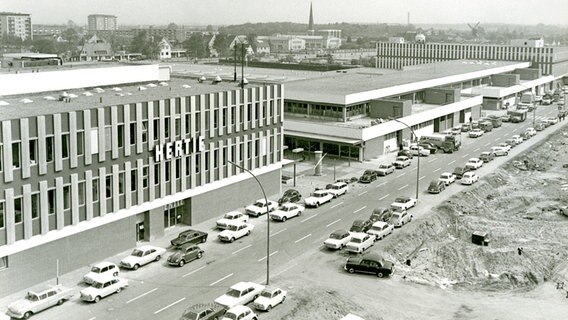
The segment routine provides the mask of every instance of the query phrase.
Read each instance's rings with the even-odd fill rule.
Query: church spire
[[[308,31],[312,31],[313,33],[314,29],[313,20],[313,16],[312,3],[310,3],[310,11],[309,20]]]

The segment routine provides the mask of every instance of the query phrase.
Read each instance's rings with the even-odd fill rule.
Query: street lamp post
[[[418,156],[417,165],[416,185],[416,200],[418,200],[419,196],[419,178],[420,172],[419,174],[420,164],[420,160],[421,156],[419,146],[418,148],[418,153],[417,158]],[[389,117],[390,120],[393,120],[399,123],[400,123],[409,129],[414,136],[416,140],[417,141],[418,141],[418,137],[412,128],[405,123],[395,118]]]
[[[270,266],[270,223],[268,199],[264,189],[261,183],[255,175],[249,170],[240,165],[229,160],[227,162],[245,171],[249,174],[255,179],[259,186],[263,194],[265,201],[266,209],[267,223],[266,246],[266,285],[269,286],[270,272],[269,274]]]

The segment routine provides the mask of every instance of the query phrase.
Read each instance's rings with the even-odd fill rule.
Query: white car
[[[534,128],[530,127],[526,129],[526,131],[530,136],[534,136],[538,133],[537,132]]]
[[[389,222],[391,224],[395,227],[401,227],[405,224],[411,222],[413,217],[412,214],[407,214],[409,213],[406,210],[402,211],[397,211],[393,212],[392,216]]]
[[[394,167],[397,169],[402,169],[405,167],[410,166],[411,162],[411,159],[406,156],[398,156],[393,163]]]
[[[400,196],[402,197],[397,197],[393,203],[391,203],[391,208],[397,211],[407,210],[413,207],[417,204],[417,199],[404,196]]]
[[[508,154],[508,150],[505,148],[500,146],[496,146],[491,148],[491,152],[496,156],[507,156]]]
[[[558,119],[557,117],[549,117],[542,119],[543,122],[547,122],[552,125],[557,124],[559,120]]]
[[[472,130],[468,133],[468,136],[471,138],[476,138],[481,137],[484,133],[485,132],[481,129],[477,128]]]
[[[313,207],[318,207],[321,205],[331,201],[333,197],[332,193],[331,195],[327,190],[318,190],[314,192],[313,192],[310,197],[304,199],[304,202],[306,206]]]
[[[275,210],[278,206],[279,205],[275,202],[270,200],[268,200],[268,205],[265,200],[266,199],[258,199],[254,204],[250,205],[245,208],[246,212],[249,216],[253,216],[257,217],[261,215],[266,214],[268,208],[268,212],[271,212]]]
[[[365,320],[365,319],[355,315],[351,314],[347,314],[347,315],[341,318],[340,320]]]
[[[9,303],[7,313],[7,319],[17,318],[18,319],[27,319],[31,316],[56,305],[60,305],[64,302],[72,298],[73,294],[73,289],[59,285],[55,286],[50,286],[46,288],[42,288],[41,290],[28,291],[25,298]],[[0,313],[0,319],[3,319],[3,313]]]
[[[518,144],[522,143],[524,141],[522,137],[519,135],[513,135],[511,138]]]
[[[254,305],[255,309],[265,311],[270,311],[270,309],[281,303],[285,301],[287,293],[286,291],[279,288],[265,288],[262,292],[258,298],[254,300]]]
[[[394,172],[395,170],[395,169],[394,165],[390,164],[380,164],[377,170],[376,171],[378,176],[385,176]]]
[[[440,175],[439,180],[445,183],[446,187],[447,186],[455,182],[456,180],[456,176],[452,173],[445,172]]]
[[[497,147],[500,147],[506,150],[507,152],[511,150],[511,145],[507,144],[509,143],[504,142],[497,144]]]
[[[240,282],[230,287],[228,291],[223,295],[217,298],[214,302],[224,306],[227,308],[231,308],[238,305],[245,305],[252,301],[256,299],[265,288],[265,286],[252,282]]]
[[[477,175],[473,172],[466,172],[463,176],[461,180],[461,183],[464,185],[471,185],[479,180],[479,176]]]
[[[278,208],[278,209],[271,213],[270,212],[270,217],[271,219],[280,221],[284,222],[288,219],[298,216],[302,215],[300,214],[306,209],[302,206],[294,203],[286,203],[282,205]]]
[[[119,293],[123,289],[128,286],[128,281],[125,279],[114,277],[110,277],[100,282],[96,281],[88,288],[84,289],[80,292],[81,299],[84,301],[94,302],[97,303],[101,299],[114,293]]]
[[[372,227],[367,231],[367,233],[375,236],[377,240],[381,240],[386,236],[392,233],[394,229],[393,225],[382,221],[378,221],[378,222],[373,223]]]
[[[222,241],[229,242],[233,242],[237,239],[250,234],[254,228],[254,225],[247,223],[236,223],[238,224],[229,225],[225,230],[218,234],[218,238]]]
[[[228,225],[233,225],[237,223],[247,223],[249,220],[249,216],[241,212],[237,211],[232,211],[225,214],[223,218],[216,221],[216,224],[217,228],[222,229],[226,229]]]
[[[154,261],[159,261],[164,254],[166,253],[166,249],[149,245],[145,245],[134,249],[130,255],[120,261],[120,266],[125,268],[137,270],[139,267]]]
[[[345,247],[346,251],[350,252],[361,253],[363,252],[374,244],[376,238],[375,235],[371,235],[366,233],[352,233],[351,241],[347,243]]]
[[[231,308],[226,312],[221,320],[258,320],[258,315],[253,312],[250,308],[242,305],[238,305],[232,308]]]
[[[110,276],[118,277],[119,273],[119,268],[114,263],[108,262],[101,262],[96,264],[91,268],[90,272],[86,274],[83,278],[84,282],[90,285],[95,281],[99,281],[107,278]]]
[[[430,155],[430,151],[420,146],[415,145],[411,145],[409,148],[409,152],[413,155],[416,156],[420,155],[421,156],[426,156]]]
[[[337,183],[333,183],[329,189],[326,189],[327,192],[333,195],[334,198],[337,198],[339,196],[346,194],[348,190],[348,186],[347,183],[343,182],[335,182]]]
[[[340,249],[344,247],[350,241],[352,237],[351,233],[345,230],[336,230],[330,234],[329,238],[324,241],[324,244],[327,248],[332,249]]]
[[[478,158],[470,158],[465,165],[465,167],[475,170],[481,168],[483,165],[483,161]]]

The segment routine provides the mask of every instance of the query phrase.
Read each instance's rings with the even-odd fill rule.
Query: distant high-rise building
[[[0,12],[0,38],[4,38],[6,36],[12,36],[20,38],[23,40],[32,39],[32,29],[31,18],[30,14],[17,13],[5,12]]]
[[[113,15],[93,14],[88,16],[88,30],[91,31],[118,30],[117,17]]]
[[[314,28],[313,14],[312,3],[310,3],[310,11],[309,18],[308,31],[312,33],[313,34],[315,29]]]

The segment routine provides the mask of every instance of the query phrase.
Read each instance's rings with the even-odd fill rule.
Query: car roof
[[[373,260],[381,261],[384,260],[383,257],[378,254],[374,252],[370,252],[361,256],[362,259],[366,259]]]
[[[295,203],[285,203],[280,206],[282,207],[295,207],[299,206]]]
[[[111,265],[115,265],[115,266],[117,265],[111,262],[104,261],[93,265],[93,267],[103,268],[103,267]]]
[[[399,196],[395,198],[395,202],[399,200],[402,200],[407,201],[411,199],[407,196]]]
[[[476,162],[480,160],[477,158],[472,158],[468,159],[468,163],[469,162],[471,161]]]
[[[213,308],[218,304],[214,303],[199,303],[190,306],[185,309],[185,312],[192,311],[196,313],[198,313],[208,308]]]
[[[275,287],[265,287],[265,289],[263,289],[263,291],[272,293],[276,291],[277,290],[282,290],[281,288]]]
[[[382,221],[380,221],[373,223],[373,225],[371,226],[377,227],[381,227],[385,225],[387,225],[387,223]]]
[[[464,176],[468,175],[466,176],[471,176],[475,175],[475,173],[470,171],[465,173],[464,172]]]
[[[432,180],[430,183],[430,185],[437,185],[441,183],[443,183],[439,180]]]
[[[283,195],[288,195],[296,193],[300,193],[295,189],[289,189],[285,191]]]
[[[339,229],[340,230],[336,230],[331,233],[331,234],[338,235],[342,235],[349,234],[349,232],[347,230]]]
[[[237,211],[231,211],[224,214],[227,215],[237,215],[242,214],[241,212]]]
[[[236,314],[240,314],[246,311],[252,310],[248,307],[243,305],[236,305],[228,310],[227,312],[231,312]]]
[[[136,247],[135,249],[141,250],[143,251],[151,249],[157,249],[157,247],[149,245],[144,245],[142,246]]]
[[[230,287],[232,289],[241,290],[246,289],[252,286],[253,286],[251,282],[246,282],[242,281],[244,282],[239,282]]]
[[[314,193],[328,193],[328,191],[326,190],[321,189],[319,190],[315,190]]]
[[[347,183],[343,182],[336,182],[331,185],[342,186],[347,185]]]
[[[448,172],[444,172],[440,174],[442,175],[440,176],[445,175],[451,175],[449,176],[454,175],[452,173]]]
[[[352,232],[351,234],[353,238],[355,238],[362,239],[368,235],[367,233],[361,232]]]

